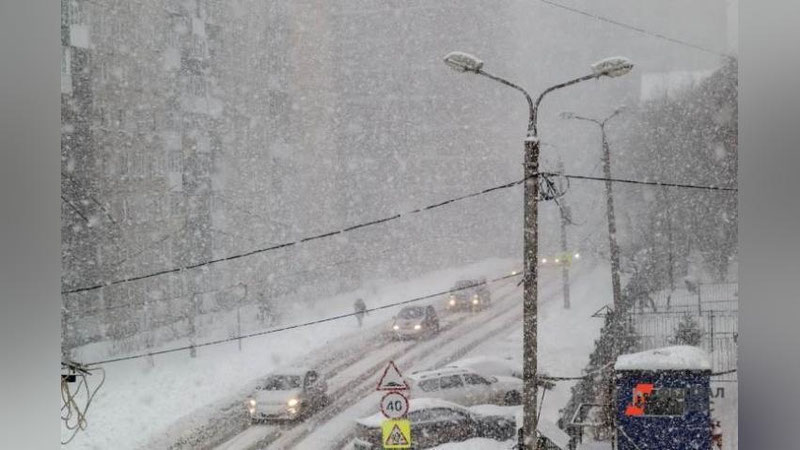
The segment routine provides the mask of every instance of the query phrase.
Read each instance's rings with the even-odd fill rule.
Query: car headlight
[[[478,298],[474,298],[472,301],[473,304],[477,305],[479,302]]]
[[[449,302],[450,305],[453,306],[456,304],[456,300],[453,298],[451,298]]]
[[[399,325],[395,324],[394,324],[392,328],[395,330],[399,330],[400,329]]]
[[[251,407],[255,407],[256,405],[256,400],[254,399],[249,399],[248,403]]]
[[[421,329],[421,324],[416,324],[415,326],[414,324],[414,329],[417,330]]]
[[[542,258],[541,262],[544,264],[548,263],[547,262],[547,259],[546,258]]]
[[[287,405],[291,407],[293,407],[297,405],[298,403],[298,399],[294,398],[292,398],[288,400]]]

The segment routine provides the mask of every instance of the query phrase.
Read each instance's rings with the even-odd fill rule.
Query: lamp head
[[[455,51],[445,55],[444,61],[448,66],[457,71],[462,72],[473,72],[477,73],[483,66],[483,61],[470,54],[462,52]]]
[[[609,57],[592,64],[591,68],[594,74],[598,77],[602,76],[617,77],[627,74],[633,69],[633,63],[628,58],[622,57]]]

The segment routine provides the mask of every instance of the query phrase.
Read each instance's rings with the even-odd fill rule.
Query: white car
[[[291,369],[273,373],[257,386],[255,393],[247,400],[246,404],[252,423],[272,419],[297,419],[325,406],[329,401],[327,394],[327,386],[316,371],[307,369]]]
[[[516,405],[521,403],[523,384],[522,380],[513,377],[497,376],[484,376],[470,369],[454,367],[446,367],[441,369],[415,372],[408,376],[412,397],[423,397],[438,398],[466,406],[485,404]]]
[[[523,379],[523,366],[520,361],[510,358],[502,358],[490,356],[474,356],[476,357],[465,358],[452,363],[448,367],[458,367],[472,370],[486,377],[493,376],[505,376]]]

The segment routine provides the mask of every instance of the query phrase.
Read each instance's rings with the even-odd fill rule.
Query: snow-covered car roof
[[[679,345],[649,350],[637,353],[623,355],[619,356],[614,366],[615,370],[622,371],[632,371],[636,370],[643,371],[668,370],[687,370],[702,371],[711,370],[711,365],[709,355],[703,350],[697,347],[684,345]]]
[[[522,363],[517,360],[509,358],[504,358],[489,356],[477,356],[469,358],[465,358],[452,363],[447,368],[464,368],[469,369],[484,375],[496,375],[521,377],[523,370]]]
[[[474,373],[474,371],[465,368],[449,366],[438,369],[432,370],[425,370],[413,372],[407,377],[415,381],[418,381],[426,379],[449,375],[456,375],[470,373]]]

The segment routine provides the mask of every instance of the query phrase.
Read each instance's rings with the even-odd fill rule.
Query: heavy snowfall
[[[65,449],[552,449],[737,449],[738,238],[737,234],[738,0],[607,0],[409,1],[61,0],[62,311],[61,446]]]

